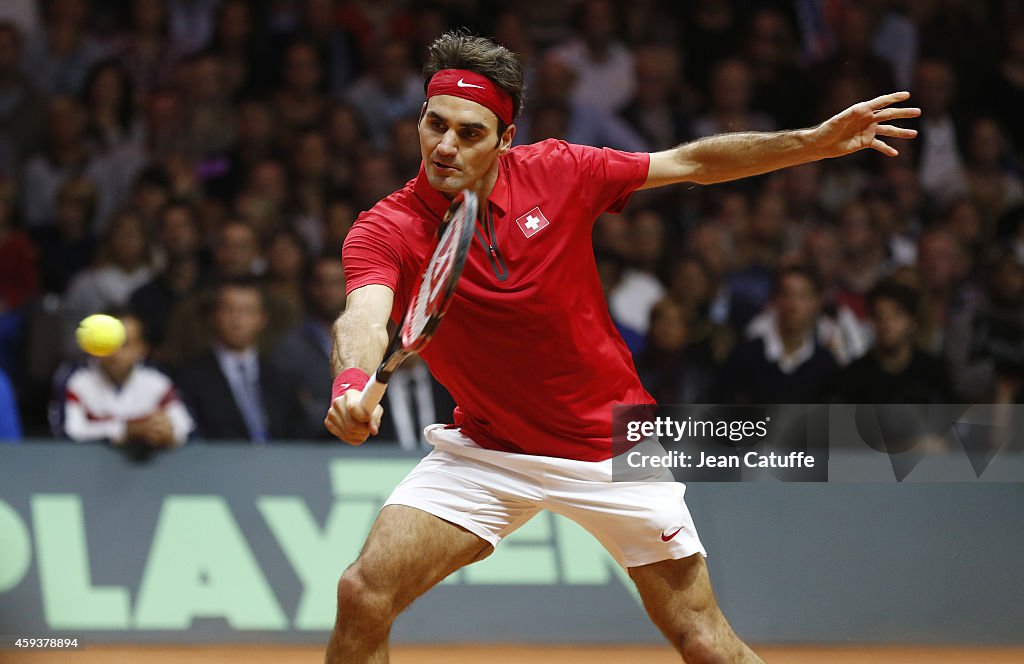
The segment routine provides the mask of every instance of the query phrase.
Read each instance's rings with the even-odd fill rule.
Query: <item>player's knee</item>
[[[730,664],[722,650],[722,646],[713,636],[701,634],[693,634],[677,642],[677,646],[687,664]]]
[[[369,582],[356,563],[348,568],[340,577],[337,588],[338,608],[338,625],[348,625],[362,629],[371,629],[375,626],[386,630],[394,618],[393,612],[394,600],[386,588],[380,588]]]

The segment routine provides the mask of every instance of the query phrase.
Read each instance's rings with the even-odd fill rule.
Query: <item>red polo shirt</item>
[[[432,373],[459,404],[454,415],[463,432],[483,448],[592,461],[610,458],[612,405],[655,403],[638,379],[630,354],[613,325],[601,290],[592,247],[592,226],[599,213],[621,211],[632,192],[646,181],[650,156],[574,145],[552,140],[515,148],[499,159],[498,180],[484,207],[467,263],[446,317],[422,355]],[[346,237],[343,253],[348,292],[370,284],[386,285],[396,293],[392,319],[399,321],[417,280],[417,273],[436,242],[436,228],[450,201],[430,186],[422,169],[417,178],[361,215]]]

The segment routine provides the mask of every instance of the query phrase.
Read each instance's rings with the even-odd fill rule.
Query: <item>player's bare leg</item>
[[[493,549],[489,543],[464,529],[418,509],[400,505],[389,505],[382,509],[357,560],[344,572],[338,584],[338,614],[326,655],[326,664],[375,664],[388,662],[388,636],[393,620],[418,597],[456,570],[490,554]]]
[[[655,624],[670,641],[688,664],[734,664],[763,663],[762,659],[738,638],[720,610],[712,590],[706,565],[702,555],[695,554],[684,559],[668,560],[629,569],[629,573],[638,588],[646,610]]]

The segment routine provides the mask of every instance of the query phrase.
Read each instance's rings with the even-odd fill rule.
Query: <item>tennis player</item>
[[[464,188],[475,191],[481,201],[475,240],[449,311],[423,356],[432,372],[456,400],[455,427],[431,426],[424,432],[433,449],[396,488],[381,511],[357,560],[342,574],[338,586],[338,615],[325,660],[331,663],[387,662],[391,623],[411,602],[457,569],[488,556],[500,541],[544,508],[569,517],[595,535],[635,582],[649,616],[687,662],[760,662],[760,658],[737,637],[716,604],[704,559],[705,552],[683,499],[684,485],[669,481],[611,482],[611,406],[652,403],[608,314],[593,256],[590,231],[598,214],[621,211],[634,190],[685,182],[713,184],[870,148],[895,157],[885,138],[913,138],[915,132],[888,123],[919,115],[919,109],[890,106],[910,97],[904,91],[854,105],[815,128],[774,133],[734,133],[703,139],[662,152],[634,154],[549,141],[513,148],[514,120],[523,108],[523,75],[516,55],[483,38],[448,32],[431,44],[424,72],[426,96],[418,127],[423,164],[416,178],[360,216],[347,237],[343,252],[348,292],[346,309],[335,325],[333,400],[324,424],[332,434],[356,446],[378,431],[382,408],[368,412],[359,405],[359,392],[386,352],[388,321],[401,318],[423,265],[435,245],[437,228],[451,198]]]

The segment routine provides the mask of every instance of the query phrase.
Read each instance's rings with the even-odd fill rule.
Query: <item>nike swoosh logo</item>
[[[663,542],[667,542],[673,539],[684,527],[680,527],[671,533],[672,534],[667,535],[663,532],[661,535],[661,539]]]
[[[461,88],[473,88],[484,89],[484,87],[479,85],[465,83],[464,80],[460,78],[457,82],[457,86]]]
[[[350,383],[344,383],[340,385],[340,388],[343,390],[347,390],[351,385]]]

